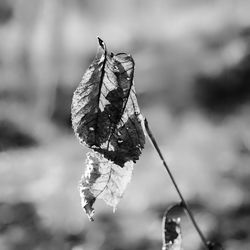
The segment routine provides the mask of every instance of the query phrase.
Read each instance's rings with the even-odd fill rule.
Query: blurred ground
[[[130,0],[126,1],[110,0],[102,1],[70,0],[1,0],[0,5],[0,216],[0,250],[25,249],[119,250],[132,249],[161,249],[161,217],[165,208],[179,200],[156,154],[149,143],[136,166],[133,178],[115,214],[99,200],[96,206],[96,222],[90,223],[82,211],[77,186],[84,168],[86,148],[81,147],[73,134],[70,123],[70,108],[72,93],[95,54],[97,45],[96,37],[100,36],[114,52],[123,51],[133,54],[136,64],[135,83],[142,112],[147,117],[180,187],[193,209],[199,224],[209,239],[221,242],[227,250],[239,249],[244,250],[250,249],[250,201],[249,197],[250,183],[250,115],[250,2],[246,0],[234,1],[230,0],[198,1]],[[202,249],[201,243],[189,221],[183,217],[184,249]]]

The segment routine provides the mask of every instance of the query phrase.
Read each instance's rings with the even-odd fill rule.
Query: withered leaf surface
[[[110,54],[106,51],[106,46],[102,40],[98,37],[101,53],[101,55],[97,56],[84,75],[82,80],[74,93],[72,103],[72,124],[75,133],[81,142],[90,148],[96,153],[91,156],[100,161],[96,166],[95,171],[90,173],[90,178],[83,177],[81,184],[81,195],[85,210],[90,211],[96,198],[103,198],[110,186],[107,182],[102,189],[99,183],[102,176],[96,178],[98,174],[102,175],[103,173],[99,168],[102,166],[105,158],[105,165],[110,164],[119,168],[127,168],[128,163],[132,166],[134,161],[138,160],[145,143],[145,136],[143,128],[143,119],[138,105],[133,81],[134,75],[134,59],[129,55],[124,53]],[[113,180],[116,172],[110,171],[106,182]],[[116,206],[117,202],[117,198],[112,201],[108,201],[109,197],[104,199],[109,205]],[[110,193],[112,197],[121,197],[122,193],[114,194],[115,189]],[[120,192],[120,187],[118,182],[117,188],[117,192]],[[96,188],[99,191],[95,192]]]
[[[181,230],[180,223],[180,218],[175,218],[170,215],[172,209],[173,211],[174,207],[178,207],[180,205],[176,205],[167,210],[163,218],[163,233],[162,237],[163,239],[163,243],[162,250],[182,250],[181,244],[182,244]]]
[[[90,220],[93,220],[94,210],[92,207],[97,197],[103,199],[107,204],[111,206],[115,209],[123,194],[125,190],[127,185],[131,179],[133,167],[133,162],[129,162],[125,163],[124,167],[122,168],[107,159],[101,154],[93,151],[87,154],[86,167],[85,173],[81,180],[80,187],[80,193],[82,205],[86,213]]]
[[[121,167],[123,167],[124,163],[131,160],[134,161],[138,160],[145,143],[145,136],[141,125],[142,121],[133,83],[134,69],[134,61],[132,57],[124,53],[120,53],[116,55],[107,53],[105,44],[99,38],[99,42],[102,50],[102,54],[100,58],[97,57],[86,72],[80,84],[74,93],[72,104],[72,122],[74,130],[79,139],[89,147],[100,153]]]

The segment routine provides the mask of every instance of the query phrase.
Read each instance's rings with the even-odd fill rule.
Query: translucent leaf
[[[93,152],[87,154],[86,167],[85,173],[81,180],[80,187],[80,193],[82,201],[82,206],[90,219],[93,220],[93,216],[94,212],[92,206],[96,199],[97,198],[102,198],[107,204],[111,206],[115,209],[123,194],[125,190],[127,185],[131,179],[133,167],[133,162],[129,162],[125,163],[124,167],[122,168],[107,159],[101,154],[93,151]]]
[[[106,203],[115,208],[124,191],[128,180],[128,172],[131,175],[133,163],[138,160],[145,143],[145,136],[143,126],[143,119],[138,105],[133,81],[134,73],[134,60],[130,55],[123,53],[113,54],[109,54],[103,41],[99,38],[100,52],[97,56],[84,75],[82,80],[74,93],[72,103],[72,124],[74,131],[80,142],[92,149],[95,153],[88,156],[87,169],[84,177],[82,181],[81,192],[83,206],[89,217],[93,211],[93,205],[97,197],[104,199]],[[107,165],[109,165],[110,172],[107,179],[102,171],[104,167],[108,169]],[[93,166],[93,160],[98,165],[93,172],[88,170],[89,166]],[[105,185],[100,183],[101,179]],[[121,169],[125,169],[123,173]]]
[[[111,160],[122,168],[124,163],[130,160],[134,161],[138,160],[145,143],[145,136],[141,125],[142,119],[136,98],[135,89],[133,84],[134,68],[134,62],[132,57],[124,53],[120,53],[116,55],[108,54],[104,43],[99,39],[102,52],[100,57],[97,56],[86,72],[80,84],[77,88],[74,94],[72,104],[72,123],[75,133],[82,143],[98,152],[102,153],[106,158]]]

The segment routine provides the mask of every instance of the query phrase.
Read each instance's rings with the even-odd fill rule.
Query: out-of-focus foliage
[[[249,127],[249,33],[250,19],[249,14],[250,2],[246,0],[185,1],[115,0],[98,1],[94,0],[5,0],[0,2],[0,118],[1,125],[0,182],[0,226],[0,241],[1,249],[96,249],[161,249],[161,217],[166,207],[178,199],[153,149],[148,145],[138,164],[118,212],[114,215],[99,202],[96,208],[101,212],[91,226],[82,213],[76,184],[82,171],[83,153],[70,130],[70,106],[73,92],[96,52],[96,36],[102,37],[115,52],[122,50],[133,55],[136,63],[135,78],[139,103],[151,126],[184,194],[189,201],[205,234],[212,240],[222,242],[226,249],[249,249],[250,242],[249,217],[250,138]],[[193,229],[188,222],[183,219],[183,249],[199,249],[201,244]],[[17,208],[23,207],[20,217],[33,219],[19,220]],[[32,211],[25,217],[26,211]]]

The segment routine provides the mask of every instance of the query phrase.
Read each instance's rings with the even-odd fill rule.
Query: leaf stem
[[[145,121],[145,128],[148,135],[150,139],[162,162],[169,175],[172,182],[181,200],[181,205],[185,210],[196,230],[201,239],[201,240],[206,248],[207,250],[211,249],[208,242],[207,241],[199,227],[189,206],[185,200],[174,178],[171,172],[169,167],[166,162],[156,141],[156,140],[151,131],[149,127],[147,119],[145,117],[144,123]]]

